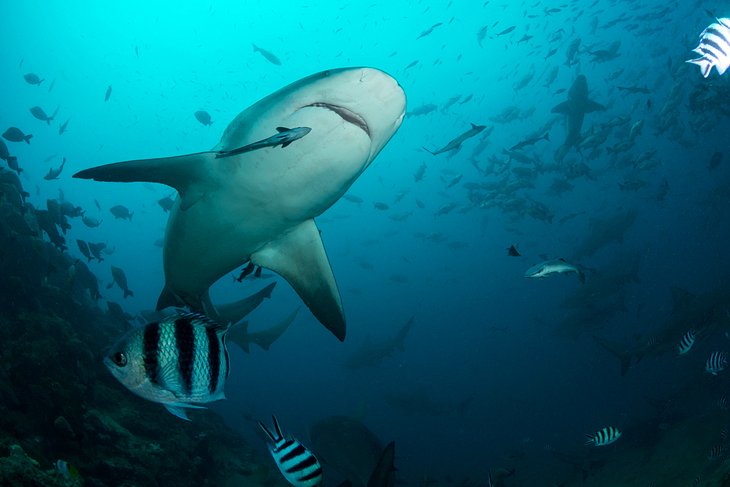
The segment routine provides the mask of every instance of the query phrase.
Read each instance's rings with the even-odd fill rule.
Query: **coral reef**
[[[65,255],[65,239],[58,230],[65,231],[62,219],[49,223],[47,210],[37,210],[24,201],[24,193],[17,176],[0,169],[0,293],[4,297],[0,306],[0,437],[0,485],[89,486],[181,486],[232,485],[232,478],[240,485],[267,485],[281,482],[275,472],[258,464],[251,449],[211,411],[193,412],[191,422],[180,421],[159,406],[136,397],[117,383],[101,363],[102,352],[130,326],[97,306],[99,297],[98,282],[86,265]],[[72,466],[73,474],[55,467],[59,458]],[[43,240],[44,232],[54,243]]]

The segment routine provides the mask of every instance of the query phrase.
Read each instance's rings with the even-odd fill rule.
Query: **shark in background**
[[[173,187],[180,194],[170,211],[163,247],[164,288],[157,303],[157,309],[184,305],[213,317],[217,316],[208,294],[210,286],[223,276],[247,262],[273,270],[289,282],[318,320],[340,340],[344,340],[346,332],[345,318],[340,296],[315,219],[338,200],[369,165],[402,124],[406,105],[405,93],[394,78],[377,69],[357,67],[327,70],[299,80],[262,99],[239,114],[226,128],[219,143],[209,151],[179,156],[120,162],[86,169],[75,174],[76,178],[115,182],[157,182]],[[312,132],[284,150],[267,146],[219,160],[216,155],[233,151],[269,137],[276,127],[310,127]]]
[[[607,108],[605,106],[589,99],[587,79],[584,75],[579,75],[570,88],[568,92],[568,99],[554,107],[551,111],[553,113],[559,113],[566,116],[566,136],[565,140],[555,153],[555,161],[562,162],[569,150],[573,147],[578,147],[582,139],[581,132],[585,114],[597,111],[603,111]]]
[[[343,365],[347,368],[352,369],[357,369],[367,367],[373,367],[377,365],[384,359],[391,356],[397,350],[403,352],[405,349],[405,340],[412,326],[415,317],[413,315],[400,329],[394,336],[381,341],[375,342],[369,337],[346,359]]]

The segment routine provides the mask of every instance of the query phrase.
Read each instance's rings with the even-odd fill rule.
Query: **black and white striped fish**
[[[690,351],[695,342],[696,337],[694,329],[689,329],[685,334],[680,341],[678,348],[679,355],[683,355]]]
[[[202,404],[225,398],[224,389],[229,370],[229,360],[225,340],[228,327],[221,326],[203,315],[193,314],[176,314],[158,322],[153,322],[129,332],[118,341],[103,361],[117,380],[134,393],[148,400],[162,404],[169,412],[182,419],[189,420],[184,408],[202,408]]]
[[[730,66],[730,19],[726,18],[717,18],[715,23],[708,26],[700,35],[700,42],[697,48],[692,50],[701,56],[698,58],[685,61],[691,63],[698,65],[704,78],[708,77],[713,66],[721,76]]]
[[[289,483],[296,487],[311,487],[320,485],[322,481],[322,468],[317,458],[296,439],[285,439],[283,435],[276,417],[272,415],[274,431],[270,431],[260,420],[258,424],[270,439],[269,449],[278,468]]]
[[[724,456],[725,452],[725,449],[723,445],[719,444],[714,446],[709,450],[708,457],[707,455],[708,460],[714,460]]]
[[[709,373],[713,375],[717,375],[726,368],[727,364],[727,355],[723,352],[716,351],[711,354],[706,363],[705,370]]]
[[[587,434],[586,437],[587,439],[585,443],[586,445],[601,446],[605,446],[610,444],[614,442],[619,439],[622,434],[617,428],[610,426],[604,428],[600,430],[594,434]]]

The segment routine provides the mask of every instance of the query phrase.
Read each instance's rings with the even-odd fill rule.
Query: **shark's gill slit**
[[[316,107],[325,108],[336,113],[346,121],[359,127],[370,137],[371,133],[367,123],[361,116],[354,112],[343,107],[321,102],[306,105],[306,107]]]

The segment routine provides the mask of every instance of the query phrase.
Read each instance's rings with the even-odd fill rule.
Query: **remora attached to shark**
[[[571,147],[578,147],[582,139],[581,132],[583,122],[585,114],[595,111],[602,111],[606,109],[603,105],[589,99],[587,80],[584,75],[579,75],[569,89],[567,100],[555,106],[551,111],[553,113],[560,113],[566,115],[566,138],[563,144],[555,153],[555,160],[561,162]]]
[[[214,314],[208,296],[209,287],[220,278],[248,261],[277,272],[289,282],[315,316],[341,341],[345,336],[345,318],[338,289],[314,219],[337,201],[368,166],[400,126],[405,112],[405,94],[395,79],[376,69],[359,67],[329,70],[301,79],[262,99],[239,114],[225,130],[219,143],[209,151],[181,156],[121,162],[92,168],[77,173],[74,177],[99,181],[163,183],[174,188],[180,193],[169,215],[163,250],[163,264],[166,282],[157,304],[157,309],[184,304],[193,309]],[[312,132],[285,149],[268,147],[217,160],[215,154],[231,151],[271,136],[277,127],[312,127]]]

